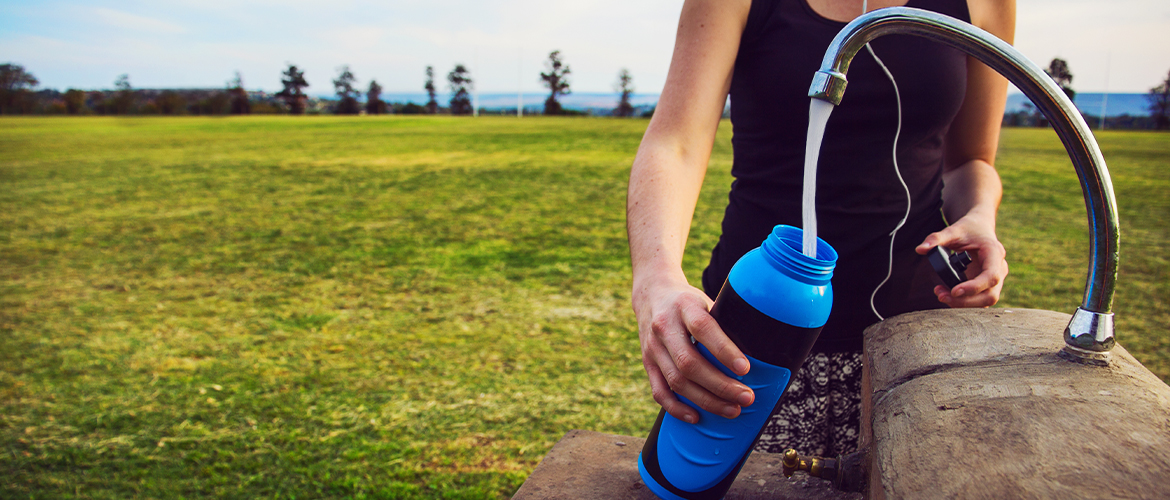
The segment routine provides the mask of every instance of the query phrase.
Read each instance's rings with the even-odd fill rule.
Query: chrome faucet
[[[815,74],[808,96],[839,105],[847,83],[845,76],[851,61],[858,51],[875,38],[890,34],[906,34],[924,37],[950,46],[976,58],[1005,77],[1027,96],[1047,118],[1064,144],[1078,175],[1085,200],[1090,228],[1090,262],[1083,299],[1064,332],[1065,352],[1083,359],[1099,359],[1115,345],[1112,306],[1119,259],[1119,225],[1114,193],[1108,170],[1095,139],[1080,113],[1069,98],[1041,69],[1004,41],[977,27],[941,14],[913,8],[895,7],[876,10],[856,18],[841,30],[828,47],[820,68]]]

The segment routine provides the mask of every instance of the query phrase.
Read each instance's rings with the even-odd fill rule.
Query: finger
[[[688,377],[678,365],[673,364],[674,357],[667,357],[658,360],[658,366],[662,371],[663,378],[667,381],[670,390],[677,395],[685,397],[691,402],[708,412],[730,418],[734,418],[740,414],[740,406],[736,404],[719,398]],[[699,355],[697,350],[692,349],[695,356],[699,357],[700,361],[710,367],[709,363]],[[683,367],[688,363],[686,355],[684,355]],[[680,402],[680,406],[688,406],[684,403]]]
[[[683,395],[705,410],[726,416],[731,409],[738,415],[738,406],[742,404],[750,405],[754,398],[754,393],[746,385],[725,375],[703,357],[697,348],[687,340],[680,342],[678,338],[671,338],[665,343],[671,359],[670,367],[659,364],[671,386],[677,393]],[[677,369],[677,380],[671,380],[675,375],[671,369]]]
[[[951,295],[956,298],[973,297],[995,289],[996,299],[1004,279],[1008,273],[1008,267],[1004,252],[996,248],[983,249],[978,253],[979,261],[974,263],[970,271],[979,272],[975,277],[958,285],[951,290]]]
[[[745,375],[750,369],[750,364],[746,357],[740,350],[726,335],[708,310],[695,307],[684,307],[681,312],[684,324],[692,336],[701,343],[725,366],[738,375]]]
[[[1000,279],[991,271],[984,271],[974,278],[956,285],[950,292],[953,297],[958,298],[971,297],[982,293],[995,287],[1000,283]]]
[[[693,408],[680,401],[670,387],[658,366],[644,359],[644,364],[650,384],[653,398],[667,413],[680,420],[693,424],[698,422],[700,414]]]
[[[721,364],[741,376],[750,371],[750,363],[736,345],[729,339],[715,320],[705,308],[693,307],[685,307],[680,311],[684,323],[691,335],[712,353]],[[696,382],[721,399],[744,406],[750,405],[754,400],[754,392],[744,384],[725,375],[710,363],[701,363],[696,372],[690,371],[676,359],[676,363],[691,380]],[[695,360],[707,361],[700,357]],[[709,365],[713,370],[706,370]]]
[[[1002,287],[996,286],[974,293],[965,293],[960,297],[952,290],[940,285],[935,287],[934,291],[940,302],[944,303],[953,308],[971,308],[978,307],[982,308],[989,307],[997,303],[999,298]]]
[[[954,299],[950,293],[950,289],[942,285],[938,285],[933,290],[935,294],[939,301],[945,304],[950,305]]]
[[[653,345],[651,351],[652,362],[657,366],[672,391],[685,397],[704,410],[733,418],[738,415],[740,402],[754,402],[754,395],[747,386],[725,375],[704,358],[690,340],[680,313],[675,315],[662,315],[651,320],[652,336],[665,349],[660,349]],[[684,304],[679,310],[689,307],[701,309],[709,317],[704,308],[696,303],[689,306]]]

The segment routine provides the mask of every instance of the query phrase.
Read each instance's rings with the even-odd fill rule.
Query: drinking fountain
[[[869,42],[884,35],[903,34],[919,36],[950,46],[976,58],[1005,77],[1028,97],[1050,122],[1063,143],[1078,174],[1086,205],[1090,232],[1090,261],[1083,299],[1064,332],[1065,353],[1077,359],[1102,360],[1115,344],[1112,307],[1119,255],[1119,229],[1116,203],[1110,176],[1099,148],[1087,124],[1071,100],[1039,67],[1006,42],[975,26],[935,12],[905,7],[893,7],[872,11],[856,18],[842,29],[828,47],[819,70],[815,73],[808,95],[838,106],[846,89],[846,74],[853,57]]]
[[[847,84],[846,75],[852,58],[870,41],[888,34],[914,35],[942,43],[974,57],[1012,82],[1047,117],[1070,157],[1080,181],[1089,220],[1090,258],[1083,298],[1064,328],[1063,343],[1053,337],[1068,316],[1050,311],[1001,309],[956,309],[914,312],[885,320],[866,329],[863,359],[861,450],[835,458],[801,457],[793,449],[784,455],[783,472],[788,476],[799,470],[831,480],[841,489],[867,492],[868,498],[1015,497],[1105,498],[1125,489],[1158,498],[1170,494],[1170,461],[1164,457],[1170,438],[1164,429],[1170,415],[1170,387],[1115,343],[1112,305],[1118,269],[1119,222],[1112,182],[1097,142],[1076,106],[1049,76],[1010,45],[982,29],[938,13],[904,6],[870,11],[847,24],[831,42],[810,87],[808,96],[839,106]]]

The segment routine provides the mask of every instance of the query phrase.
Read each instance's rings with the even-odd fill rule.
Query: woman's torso
[[[824,18],[803,0],[753,0],[735,64],[730,93],[735,177],[723,223],[723,232],[703,280],[709,294],[716,292],[738,257],[759,245],[775,224],[801,225],[801,195],[809,103],[807,89],[829,43],[845,23]],[[853,59],[848,75],[849,83],[841,104],[834,109],[825,133],[817,175],[817,211],[819,234],[841,254],[833,285],[838,298],[818,350],[839,350],[831,344],[859,344],[860,330],[877,319],[868,312],[868,295],[886,273],[889,234],[906,212],[906,196],[890,158],[899,115],[893,86],[873,58],[864,49]],[[904,253],[941,226],[941,177],[946,133],[961,104],[966,87],[966,55],[920,37],[890,34],[870,44],[894,76],[901,97],[902,125],[898,140],[898,166],[913,199],[909,221],[899,233],[897,247]],[[931,10],[967,21],[969,17],[965,0],[910,0],[906,6]],[[907,261],[903,272],[914,273],[914,263]]]

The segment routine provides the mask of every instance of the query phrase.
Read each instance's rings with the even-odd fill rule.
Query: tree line
[[[239,74],[222,89],[134,89],[127,74],[120,75],[115,81],[113,90],[97,90],[89,91],[70,88],[64,92],[51,89],[36,91],[32,90],[38,83],[34,76],[16,64],[2,64],[0,68],[0,114],[135,115],[180,115],[184,114],[215,115],[260,113],[267,114],[280,113],[279,103],[253,95],[244,89],[242,79]]]
[[[246,91],[240,73],[222,89],[133,89],[127,74],[119,76],[112,90],[85,91],[71,88],[64,92],[48,89],[35,91],[38,80],[19,64],[0,64],[0,114],[86,114],[119,115],[139,114],[184,115],[271,114],[275,113],[306,114],[314,100],[319,105],[313,112],[325,111],[337,114],[437,114],[468,115],[476,113],[472,101],[475,83],[469,69],[458,63],[446,76],[447,86],[451,94],[446,106],[439,105],[434,66],[426,66],[423,88],[429,97],[425,105],[408,102],[388,102],[381,99],[383,88],[373,79],[364,91],[357,89],[357,78],[348,65],[341,66],[332,82],[336,99],[324,106],[303,91],[310,86],[302,69],[290,62],[281,75],[282,90],[274,94]],[[560,97],[571,93],[570,68],[557,49],[548,55],[539,81],[550,91],[544,105],[544,115],[576,114],[560,105]],[[634,89],[629,71],[621,68],[615,88],[620,100],[612,115],[623,117],[633,116],[635,111],[630,101]],[[365,103],[360,100],[364,92]]]
[[[152,114],[172,115],[189,114],[205,115],[290,113],[305,114],[311,98],[303,92],[309,85],[302,70],[292,63],[282,74],[282,90],[274,95],[245,91],[243,80],[239,73],[222,89],[132,89],[128,74],[119,76],[112,90],[85,91],[71,88],[64,92],[48,89],[34,91],[39,81],[19,64],[0,64],[0,114],[100,114],[107,115]],[[365,104],[359,102],[362,92],[356,88],[357,78],[348,66],[339,67],[337,78],[332,81],[337,98],[328,109],[316,109],[340,114],[387,114],[439,114],[468,115],[476,112],[471,101],[474,83],[470,70],[464,64],[458,64],[446,75],[451,97],[446,107],[438,105],[434,66],[426,66],[423,88],[429,97],[426,104],[387,102],[381,99],[382,87],[373,79],[365,91]],[[1170,71],[1166,78],[1147,93],[1150,117],[1100,117],[1085,113],[1086,121],[1108,128],[1143,128],[1170,129]],[[560,104],[560,97],[571,93],[570,68],[559,51],[555,50],[548,55],[539,79],[550,93],[544,103],[544,115],[574,114]],[[622,117],[633,116],[636,112],[630,101],[634,91],[632,75],[625,69],[620,69],[614,88],[620,100],[612,115]],[[1066,60],[1054,58],[1045,71],[1071,99],[1077,95],[1072,86],[1073,75]],[[1005,113],[1003,124],[1009,126],[1049,126],[1045,117],[1028,103],[1023,110]]]

